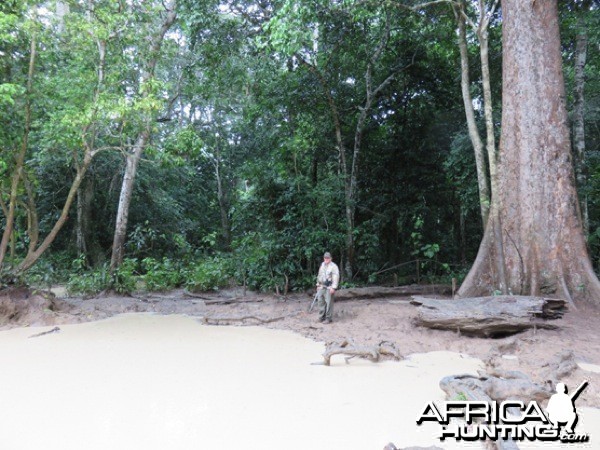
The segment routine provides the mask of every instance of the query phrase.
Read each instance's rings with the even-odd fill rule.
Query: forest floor
[[[515,335],[496,339],[469,337],[456,332],[435,330],[417,327],[413,322],[418,309],[410,303],[410,297],[389,297],[378,299],[346,300],[335,303],[334,322],[330,324],[319,324],[317,308],[307,312],[313,298],[306,293],[289,295],[284,298],[266,294],[248,293],[244,296],[240,288],[196,295],[179,290],[162,293],[141,293],[131,296],[107,294],[91,298],[66,297],[63,289],[53,289],[54,294],[32,294],[25,289],[0,292],[0,330],[20,326],[50,326],[99,320],[123,313],[146,312],[161,314],[183,314],[198,318],[206,324],[243,326],[256,325],[276,329],[290,330],[313,340],[326,343],[338,343],[347,342],[358,347],[375,347],[384,342],[391,344],[401,355],[446,350],[464,354],[481,359],[487,366],[502,370],[519,370],[528,375],[534,382],[552,389],[558,380],[573,389],[584,380],[589,380],[589,385],[578,400],[577,405],[600,408],[600,308],[587,305],[578,305],[577,309],[571,308],[562,318],[553,320],[558,329],[528,330]],[[31,305],[26,309],[15,309],[15,305]]]

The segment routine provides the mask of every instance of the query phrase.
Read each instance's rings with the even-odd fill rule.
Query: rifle
[[[317,301],[318,297],[318,296],[320,289],[318,289],[310,306],[308,312],[312,312],[313,309]]]

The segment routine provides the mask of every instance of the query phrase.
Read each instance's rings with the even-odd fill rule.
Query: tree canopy
[[[493,185],[488,172],[498,150],[481,156],[485,178],[479,184],[473,133],[478,132],[488,144],[501,136],[503,47],[501,38],[504,10],[492,1],[407,1],[238,0],[206,1],[11,0],[0,5],[0,191],[3,236],[0,251],[0,270],[4,283],[22,279],[34,283],[69,281],[73,290],[100,290],[108,285],[128,291],[141,279],[151,290],[183,285],[193,289],[209,289],[233,282],[253,288],[282,291],[311,287],[323,252],[330,251],[344,270],[342,285],[462,280],[475,259],[484,231],[482,186]],[[558,4],[566,105],[572,142],[578,142],[576,162],[578,190],[592,262],[597,269],[600,243],[600,145],[599,10],[591,1],[565,1]],[[134,154],[138,155],[118,260],[114,259],[124,184]],[[463,21],[465,52],[460,51],[458,27]],[[472,105],[473,127],[468,126],[464,105]]]

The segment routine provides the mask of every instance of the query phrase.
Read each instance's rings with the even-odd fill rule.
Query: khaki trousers
[[[321,319],[327,319],[332,320],[334,300],[333,295],[332,296],[328,287],[324,287],[319,290],[318,295],[319,317]]]

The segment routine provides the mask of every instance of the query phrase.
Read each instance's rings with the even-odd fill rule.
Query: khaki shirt
[[[331,288],[337,289],[339,281],[340,276],[338,267],[335,263],[331,262],[329,264],[325,264],[325,262],[323,262],[320,267],[318,274],[317,280],[317,284],[321,286],[328,280],[332,280]]]

